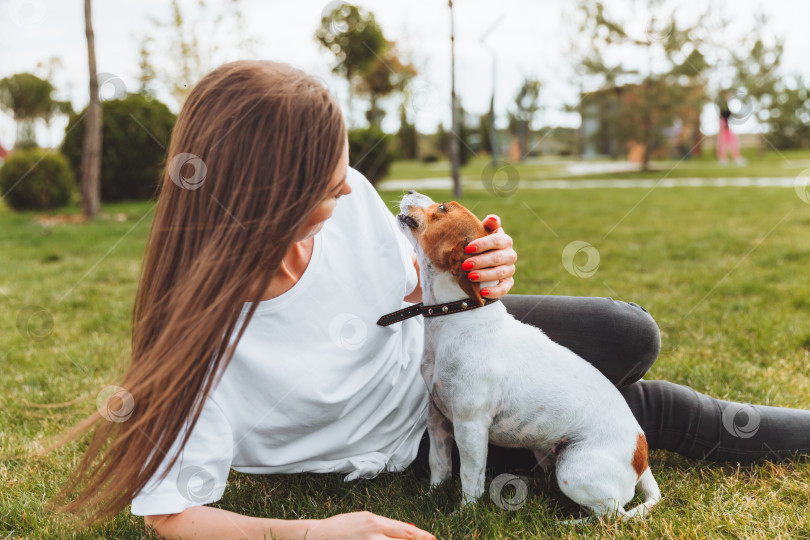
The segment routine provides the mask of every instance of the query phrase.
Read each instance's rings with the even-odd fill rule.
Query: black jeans
[[[646,381],[640,380],[657,359],[660,349],[660,335],[658,327],[647,311],[635,304],[602,298],[526,295],[508,295],[502,299],[507,311],[518,320],[542,329],[552,340],[567,347],[595,366],[618,387],[645,433],[650,449],[667,449],[695,459],[746,463],[762,459],[782,459],[798,453],[810,454],[810,411],[730,402],[715,399],[684,386],[664,381]],[[489,445],[488,466],[496,470],[531,469],[537,464],[532,451],[497,447]],[[427,471],[428,438],[425,434],[413,467],[419,475]],[[455,453],[454,467],[459,459]]]

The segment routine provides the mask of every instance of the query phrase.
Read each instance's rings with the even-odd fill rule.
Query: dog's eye
[[[447,210],[444,204],[442,204],[438,206],[438,209],[444,212],[448,211]]]

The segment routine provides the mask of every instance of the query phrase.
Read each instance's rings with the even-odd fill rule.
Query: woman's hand
[[[493,215],[488,215],[483,222],[486,229],[493,232],[487,236],[479,238],[471,242],[466,248],[467,253],[477,254],[465,260],[462,269],[468,271],[468,277],[471,281],[478,282],[498,281],[498,285],[482,288],[481,293],[484,298],[495,299],[505,296],[514,284],[515,263],[517,259],[517,255],[513,248],[512,238],[504,232],[500,224],[500,217]]]
[[[343,539],[372,540],[381,540],[389,538],[420,540],[436,540],[433,535],[420,529],[413,525],[376,515],[370,512],[357,512],[353,513],[341,514],[318,521],[309,529],[307,539],[322,539],[339,540]]]

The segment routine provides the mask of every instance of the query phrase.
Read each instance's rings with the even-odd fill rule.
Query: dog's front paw
[[[462,498],[461,507],[464,508],[474,506],[480,498],[480,493],[479,495],[471,494],[465,492],[462,494]]]
[[[438,487],[446,481],[450,477],[449,473],[433,473],[432,471],[430,479],[430,489],[434,489]]]

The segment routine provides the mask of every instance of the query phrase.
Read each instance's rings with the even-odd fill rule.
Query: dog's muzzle
[[[409,216],[401,213],[396,216],[399,222],[404,224],[412,229],[418,229],[418,223],[414,219]]]

